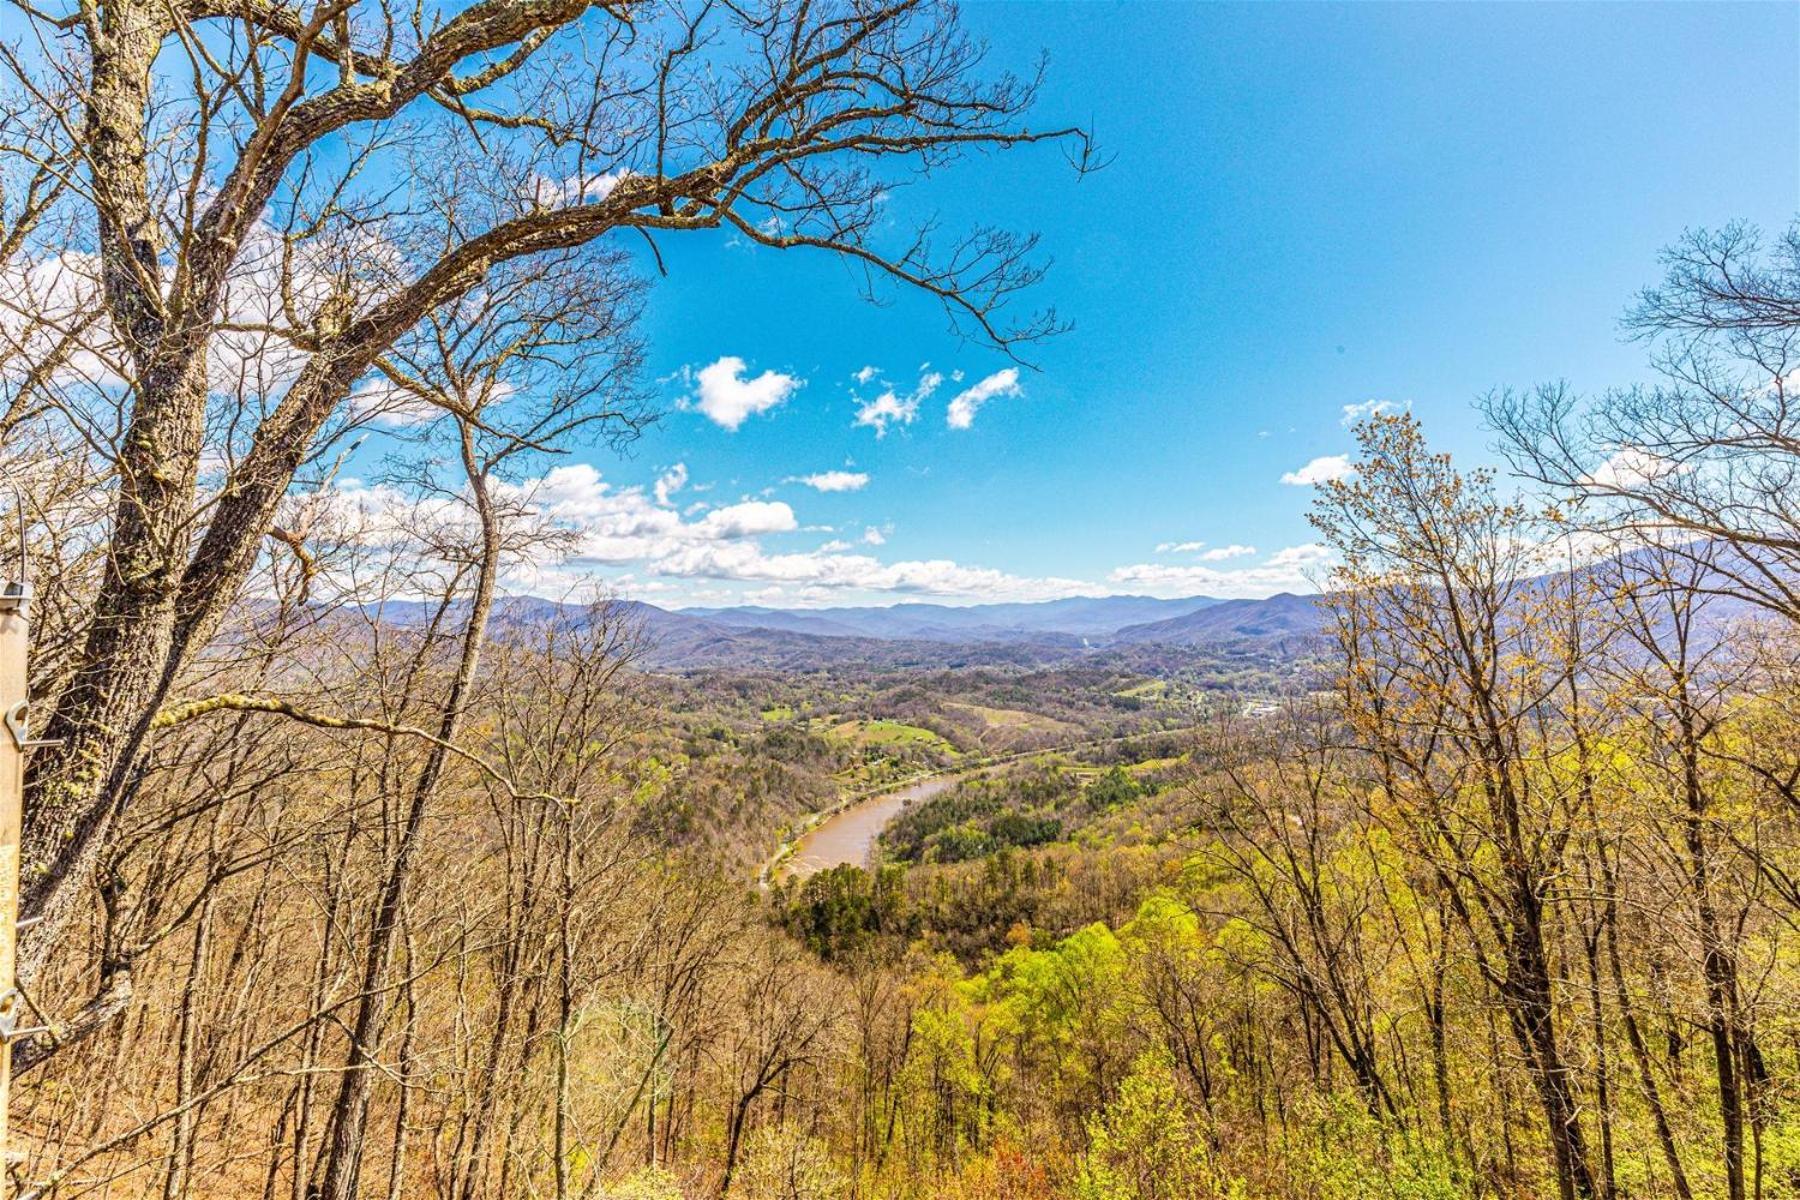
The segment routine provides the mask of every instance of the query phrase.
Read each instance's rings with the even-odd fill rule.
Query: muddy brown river
[[[932,796],[949,788],[957,780],[953,775],[923,780],[898,790],[869,797],[830,817],[801,838],[794,852],[774,872],[778,879],[803,879],[819,871],[845,864],[871,866],[880,833],[908,804]]]

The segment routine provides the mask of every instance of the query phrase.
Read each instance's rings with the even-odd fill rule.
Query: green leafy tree
[[[1083,1157],[1075,1191],[1080,1200],[1197,1200],[1228,1195],[1211,1163],[1205,1140],[1192,1107],[1176,1086],[1171,1062],[1158,1050],[1141,1055],[1121,1085],[1117,1098],[1088,1123],[1089,1149]]]

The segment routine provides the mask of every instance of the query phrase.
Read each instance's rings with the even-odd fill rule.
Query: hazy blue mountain
[[[1123,627],[1185,615],[1219,602],[1207,597],[1166,600],[1142,596],[1081,597],[1033,603],[1003,603],[960,606],[913,602],[888,606],[844,607],[798,610],[780,610],[749,606],[676,610],[686,615],[744,628],[776,628],[825,636],[854,636],[951,642],[1035,640],[1048,633],[1102,641]]]
[[[1043,663],[1118,647],[1163,644],[1192,647],[1283,637],[1308,630],[1304,616],[1313,610],[1310,598],[1284,596],[1265,601],[1220,601],[1203,596],[1169,601],[1137,595],[959,607],[928,603],[798,610],[755,607],[667,609],[640,601],[614,601],[612,611],[642,631],[645,664],[666,670],[723,667],[813,668],[834,664],[941,667],[978,664]],[[496,601],[495,624],[501,636],[560,617],[581,616],[585,606],[515,595]],[[404,626],[428,619],[435,606],[413,601],[387,601],[376,610],[385,621]]]
[[[1283,593],[1264,599],[1245,599],[1225,601],[1170,619],[1129,626],[1119,630],[1113,640],[1116,645],[1155,644],[1191,646],[1254,642],[1282,648],[1320,635],[1325,627],[1326,616],[1317,596]]]
[[[1076,598],[1038,603],[1001,603],[959,607],[930,603],[796,610],[755,607],[667,609],[639,601],[616,601],[611,608],[642,631],[645,664],[659,669],[754,668],[809,670],[835,665],[940,668],[971,665],[1042,664],[1110,652],[1135,656],[1165,648],[1204,655],[1217,651],[1291,658],[1319,651],[1329,620],[1317,596],[1285,593],[1263,599],[1220,600],[1204,597],[1168,600],[1139,596]],[[556,617],[580,616],[585,607],[516,595],[496,602],[495,624],[498,637],[525,630]],[[1722,594],[1709,600],[1695,630],[1702,646],[1727,636],[1734,625],[1760,615],[1742,600]],[[436,606],[415,601],[392,600],[368,609],[389,624],[406,626],[429,619]],[[1614,562],[1580,568],[1577,574],[1642,565],[1634,553]],[[1732,590],[1723,574],[1700,573],[1718,593]],[[1570,578],[1559,572],[1531,582],[1543,588]]]
[[[840,621],[813,610],[784,610],[752,606],[729,608],[692,608],[673,610],[671,616],[676,614],[736,628],[756,628],[781,630],[827,637],[849,637],[868,636],[866,631],[851,623]]]

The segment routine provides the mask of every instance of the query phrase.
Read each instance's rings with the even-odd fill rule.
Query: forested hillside
[[[1157,284],[1115,264],[1133,229],[1210,210],[1212,181],[1170,140],[1157,184],[1076,214],[1109,230],[1075,265],[1130,289],[1132,334],[1100,354],[1106,387],[1039,386],[1029,356],[1072,325],[1034,300],[1049,264],[1034,235],[996,227],[1026,157],[1085,178],[1113,160],[1065,111],[1144,80],[1076,72],[1079,102],[1040,112],[1048,66],[989,46],[950,2],[480,0],[405,8],[363,0],[12,0],[0,36],[0,497],[0,811],[0,1077],[6,1196],[188,1200],[1261,1200],[1767,1200],[1800,1194],[1800,507],[1800,224],[1768,236],[1743,223],[1682,234],[1624,318],[1643,377],[1588,395],[1561,384],[1489,392],[1475,408],[1506,469],[1459,466],[1405,403],[1331,400],[1328,433],[1356,444],[1267,481],[1308,501],[1313,542],[1159,540],[1148,562],[1083,557],[1097,492],[998,503],[1004,472],[1069,463],[1147,511],[1148,472],[1109,453],[1108,397],[1218,373],[1235,391],[1175,473],[1204,476],[1286,426],[1290,399],[1253,397],[1202,353],[1153,371],[1152,309],[1203,304],[1212,265]],[[1010,555],[1065,551],[1084,574],[878,556],[897,531],[874,512],[803,523],[777,489],[823,504],[872,486],[866,465],[827,437],[779,466],[745,433],[705,482],[672,457],[628,485],[599,472],[675,415],[724,444],[804,393],[800,366],[753,368],[734,353],[665,373],[651,339],[682,337],[718,265],[752,253],[765,282],[816,254],[881,305],[922,303],[994,369],[919,365],[916,386],[848,366],[857,389],[809,409],[898,479],[893,505],[960,469],[928,533]],[[1317,342],[1348,372],[1356,359],[1296,280],[1262,266],[1268,238],[1249,224],[1205,244],[1259,272],[1257,293],[1208,310],[1255,323],[1262,360]],[[1336,125],[1280,160],[1291,191],[1327,195]],[[830,821],[886,799],[879,828],[826,862],[799,853]],[[925,447],[924,404],[943,438],[1032,403],[1032,435]],[[791,292],[730,294],[733,319],[781,312],[821,285],[799,274]],[[1179,440],[1167,409],[1134,434],[1146,462]],[[961,163],[946,215],[903,199]],[[1256,142],[1174,124],[1227,164]],[[1281,127],[1312,102],[1291,89],[1262,102]],[[1236,93],[1258,72],[1208,59]]]
[[[1363,425],[1356,475],[1323,488],[1314,517],[1342,561],[1322,605],[1331,644],[1299,683],[1243,712],[1189,682],[1106,669],[656,675],[636,664],[638,629],[629,608],[553,606],[483,642],[455,587],[404,623],[306,598],[307,573],[275,563],[276,598],[240,607],[181,702],[166,706],[85,930],[32,986],[33,1003],[68,1013],[100,987],[98,1015],[23,1044],[15,1119],[41,1190],[301,1193],[351,1119],[362,1187],[410,1193],[807,1196],[1778,1195],[1800,1179],[1794,666],[1776,528],[1685,518],[1648,543],[1631,530],[1642,508],[1728,515],[1750,482],[1712,464],[1593,486],[1546,512],[1431,453],[1416,420],[1386,414]],[[883,835],[887,866],[829,870],[759,897],[749,879],[780,829],[841,791],[1025,754],[911,809]],[[453,737],[426,734],[459,686],[467,692]],[[1775,417],[1780,378],[1748,410]]]

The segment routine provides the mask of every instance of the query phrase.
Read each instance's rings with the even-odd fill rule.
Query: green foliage
[[[927,854],[932,861],[952,863],[983,857],[995,848],[996,841],[989,833],[973,825],[963,824],[941,830],[933,836],[928,844]]]
[[[1061,834],[1063,826],[1060,819],[1015,812],[1007,812],[998,815],[989,823],[987,833],[996,844],[1018,847],[1030,847],[1057,840]]]
[[[1199,1200],[1230,1195],[1215,1173],[1202,1128],[1192,1107],[1178,1089],[1168,1057],[1157,1050],[1140,1055],[1120,1087],[1118,1096],[1087,1123],[1088,1149],[1081,1162],[1075,1193],[1079,1200]]]
[[[1163,703],[1150,692],[1106,700],[1124,736],[977,773],[906,808],[884,833],[885,872],[840,869],[776,890],[775,917],[845,980],[838,1031],[803,1083],[851,1109],[805,1129],[867,1200],[1020,1200],[1211,1200],[1242,1195],[1284,1200],[1459,1200],[1556,1194],[1543,1106],[1490,967],[1507,965],[1481,910],[1459,911],[1457,887],[1498,879],[1505,863],[1484,824],[1480,774],[1446,773],[1434,808],[1338,749],[1340,713],[1328,705],[1333,755],[1312,754],[1272,718],[1253,729],[1175,734],[1127,715],[1113,702]],[[1607,1112],[1619,1198],[1670,1194],[1669,1177],[1628,1037],[1627,1014],[1647,1044],[1674,1141],[1697,1196],[1725,1195],[1720,1104],[1706,1037],[1689,876],[1657,874],[1621,844],[1652,847],[1676,866],[1689,854],[1671,789],[1668,722],[1628,712],[1583,747],[1563,738],[1517,766],[1537,804],[1581,778],[1583,810],[1567,808],[1566,880],[1543,901],[1554,949],[1553,1013],[1593,1160],[1599,1163],[1599,1112]],[[756,724],[697,721],[689,740],[744,799],[825,770],[836,795],[850,775],[926,762],[934,729],[981,753],[995,745],[965,733],[1043,735],[1076,706],[1051,707],[1034,676],[975,671],[875,689],[837,679],[829,701],[754,694]],[[1713,895],[1737,928],[1745,1027],[1774,1073],[1755,1113],[1764,1195],[1800,1179],[1800,1128],[1792,1114],[1792,1020],[1783,1004],[1800,972],[1787,932],[1767,920],[1753,870],[1725,831],[1740,827],[1791,839],[1755,782],[1720,765],[1789,742],[1793,705],[1737,700],[1706,766]],[[1018,1146],[1036,1169],[1028,1184],[998,1166],[1000,1146]],[[693,761],[670,753],[656,784],[676,791]],[[1597,1016],[1581,951],[1599,936]],[[779,703],[813,715],[791,724],[759,720]],[[1619,965],[1604,958],[1608,931],[1620,936]],[[1459,864],[1449,881],[1433,868],[1441,856]],[[789,1165],[819,1162],[798,1142]],[[683,820],[704,832],[704,808]],[[1603,897],[1630,901],[1609,916]],[[1113,691],[1142,682],[1109,676]]]
[[[829,1147],[817,1139],[785,1126],[759,1128],[748,1138],[743,1165],[734,1181],[732,1193],[746,1200],[836,1200],[847,1193],[848,1181],[831,1157]]]
[[[956,863],[983,857],[1007,847],[1032,847],[1055,841],[1063,836],[1064,822],[1053,813],[1076,798],[1075,783],[1067,773],[1053,767],[1031,767],[1002,774],[966,778],[949,790],[910,807],[885,829],[881,842],[891,858],[912,862]]]
[[[602,1200],[683,1200],[684,1194],[676,1177],[667,1171],[657,1167],[648,1167],[635,1172],[616,1182],[601,1189],[599,1194]]]
[[[815,873],[797,886],[784,889],[780,920],[786,929],[826,961],[841,961],[868,950],[881,938],[904,937],[909,930],[901,868],[887,867],[874,873],[850,864]]]
[[[1293,1173],[1316,1200],[1459,1200],[1469,1195],[1469,1184],[1459,1176],[1458,1165],[1437,1140],[1422,1138],[1413,1132],[1387,1127],[1375,1121],[1358,1098],[1337,1095],[1322,1102],[1323,1112],[1313,1124],[1304,1151],[1296,1156]]]
[[[1145,788],[1120,765],[1115,765],[1087,786],[1085,797],[1088,806],[1095,811],[1109,811],[1127,806],[1145,794]]]
[[[1790,1189],[1790,1194],[1800,1193],[1800,1112],[1791,1109],[1782,1112],[1772,1121],[1764,1136],[1765,1174],[1771,1180],[1782,1181],[1778,1186]]]

